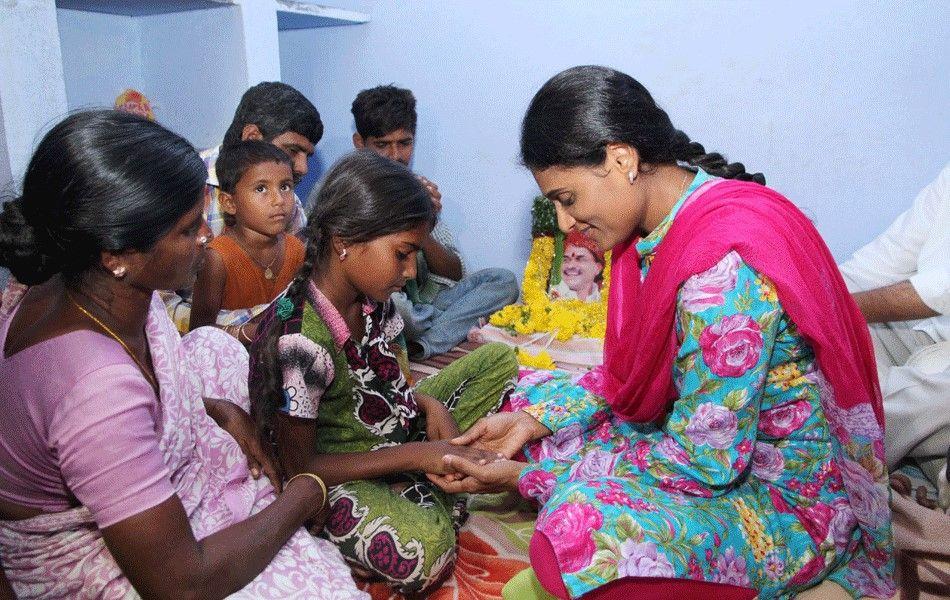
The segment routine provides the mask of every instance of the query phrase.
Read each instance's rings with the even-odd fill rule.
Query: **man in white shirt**
[[[949,163],[936,179],[920,192],[909,209],[898,217],[884,233],[858,251],[840,267],[851,292],[869,324],[874,346],[884,403],[886,422],[885,448],[889,469],[906,457],[915,459],[929,478],[941,487],[946,487],[947,452],[950,445],[950,167]]]

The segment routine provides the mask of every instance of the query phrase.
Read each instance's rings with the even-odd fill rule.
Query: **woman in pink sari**
[[[452,456],[445,461],[470,477],[438,479],[450,491],[514,488],[542,504],[531,548],[532,565],[542,586],[560,598],[647,597],[786,598],[828,579],[853,596],[891,597],[893,558],[883,445],[882,405],[868,331],[816,229],[793,204],[764,185],[764,177],[707,152],[675,127],[644,87],[627,75],[604,67],[576,67],[551,78],[534,97],[523,122],[521,157],[556,208],[561,230],[586,232],[603,249],[614,249],[603,366],[581,378],[541,372],[522,380],[511,402],[516,412],[486,418],[456,440],[513,455],[527,442],[528,466],[507,460],[480,466]]]
[[[155,123],[113,110],[76,113],[54,127],[42,140],[28,168],[21,197],[7,202],[0,217],[0,260],[23,285],[9,285],[0,308],[0,412],[0,564],[14,594],[20,598],[273,598],[308,597],[363,598],[334,545],[310,536],[302,525],[321,525],[327,494],[319,477],[310,473],[287,482],[277,498],[271,485],[282,485],[259,445],[247,409],[247,354],[234,339],[217,331],[200,329],[181,339],[154,290],[183,288],[192,285],[209,232],[201,214],[205,169],[190,143]]]

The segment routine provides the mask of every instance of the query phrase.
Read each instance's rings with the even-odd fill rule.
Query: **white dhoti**
[[[873,324],[869,327],[874,346],[879,378],[883,397],[886,423],[885,450],[888,467],[892,468],[904,458],[914,458],[928,478],[936,485],[940,474],[946,466],[948,449],[950,445],[950,342],[936,342],[926,333],[913,329],[907,322]]]

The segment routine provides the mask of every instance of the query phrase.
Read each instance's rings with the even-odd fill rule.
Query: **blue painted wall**
[[[599,63],[625,70],[645,84],[669,112],[675,124],[704,145],[767,175],[771,185],[798,203],[815,221],[840,260],[883,228],[910,203],[919,188],[935,177],[950,155],[950,35],[950,2],[804,2],[794,3],[681,1],[676,3],[621,0],[485,2],[408,0],[361,5],[373,16],[369,25],[280,32],[281,70],[284,81],[298,87],[316,103],[328,128],[313,164],[319,172],[351,148],[352,120],[348,107],[358,90],[389,81],[415,90],[420,118],[414,169],[439,183],[444,195],[444,217],[457,234],[467,258],[477,266],[502,265],[520,272],[528,251],[529,203],[537,191],[530,174],[518,165],[518,130],[525,106],[541,84],[559,70],[576,64]]]
[[[68,105],[71,110],[87,107],[111,106],[116,96],[127,88],[142,90],[144,84],[140,29],[136,18],[125,16],[58,9],[57,13]]]
[[[200,149],[219,144],[231,120],[240,98],[247,86],[246,69],[238,6],[139,17],[142,35],[142,60],[146,92],[158,107],[157,117],[166,125],[186,137]]]
[[[68,104],[70,109],[112,105],[116,96],[126,88],[138,89],[151,100],[158,120],[171,129],[183,135],[199,148],[209,147],[220,142],[247,83],[238,6],[134,17],[63,9],[57,10]]]

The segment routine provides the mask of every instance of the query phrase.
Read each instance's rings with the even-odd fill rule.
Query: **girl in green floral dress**
[[[265,313],[260,335],[252,347],[251,393],[253,412],[288,475],[306,472],[320,473],[328,485],[331,506],[324,532],[358,571],[384,579],[403,593],[424,592],[447,575],[454,564],[457,531],[466,516],[465,501],[443,492],[426,478],[426,474],[446,474],[442,456],[453,453],[478,461],[495,459],[494,453],[450,445],[447,441],[499,406],[518,369],[512,349],[499,344],[484,346],[411,389],[398,361],[403,324],[388,297],[415,276],[416,255],[436,216],[426,190],[404,166],[367,151],[350,154],[333,166],[320,190],[307,230],[307,252],[304,265],[284,295]]]

